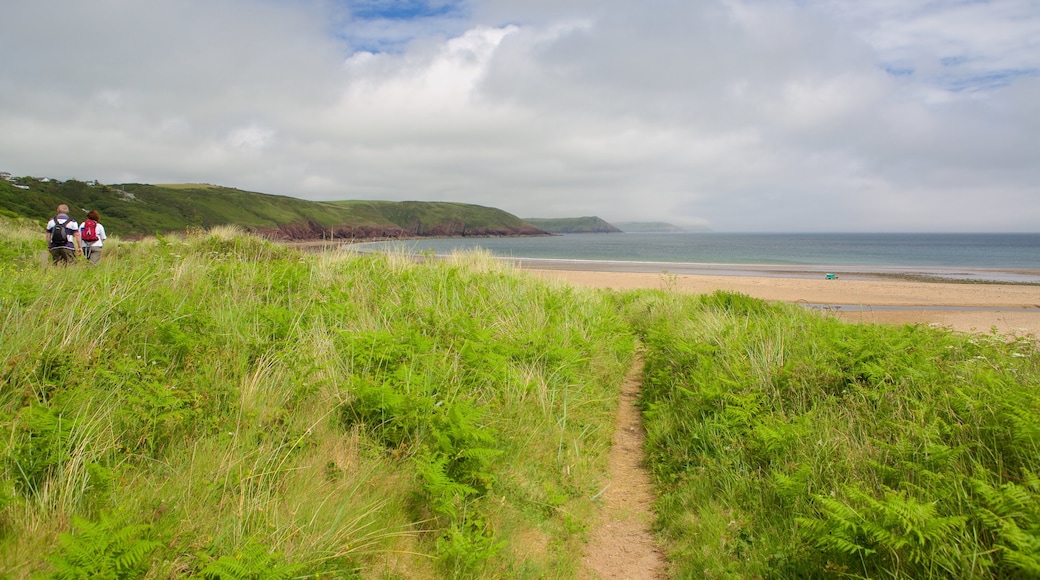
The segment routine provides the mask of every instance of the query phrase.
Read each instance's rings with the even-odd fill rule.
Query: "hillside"
[[[0,215],[29,218],[41,222],[51,217],[59,203],[69,204],[73,218],[82,219],[90,208],[98,210],[107,229],[114,234],[131,237],[233,224],[272,239],[295,241],[328,239],[395,238],[430,236],[518,236],[546,234],[511,214],[498,209],[460,203],[361,201],[318,202],[204,184],[158,185],[141,184],[93,185],[76,180],[60,181],[19,178],[14,183],[0,180]]]
[[[533,226],[549,233],[557,234],[574,233],[620,233],[621,230],[598,217],[592,216],[573,218],[524,218],[524,221]]]

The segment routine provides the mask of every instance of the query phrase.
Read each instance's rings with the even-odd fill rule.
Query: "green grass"
[[[1031,578],[1040,574],[1040,357],[1034,340],[964,335],[917,326],[851,325],[789,305],[765,303],[736,293],[691,297],[660,293],[629,294],[622,303],[646,342],[646,377],[641,402],[647,420],[649,463],[660,492],[656,525],[667,542],[677,577],[745,578]]]

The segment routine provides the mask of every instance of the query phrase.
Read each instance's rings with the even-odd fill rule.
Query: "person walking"
[[[92,210],[87,213],[87,219],[81,226],[79,231],[82,244],[83,253],[90,264],[98,264],[101,258],[103,242],[107,237],[106,231],[104,227],[99,221],[99,214],[96,210]]]
[[[78,223],[68,215],[68,208],[66,204],[62,204],[57,207],[57,215],[48,222],[46,227],[49,251],[55,265],[65,265],[75,262],[77,254],[82,253],[81,242]]]

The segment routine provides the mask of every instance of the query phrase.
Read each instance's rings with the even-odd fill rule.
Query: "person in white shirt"
[[[68,216],[68,207],[65,203],[57,206],[57,215],[48,222],[46,228],[47,233],[48,247],[55,265],[65,265],[75,262],[76,256],[82,252],[79,228],[79,224]]]

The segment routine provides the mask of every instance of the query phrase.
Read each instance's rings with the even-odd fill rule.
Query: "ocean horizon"
[[[353,244],[349,248],[358,252],[389,251],[444,256],[459,251],[484,250],[501,259],[511,261],[523,267],[615,271],[662,272],[682,274],[746,275],[792,277],[814,277],[832,274],[849,278],[861,277],[896,276],[976,281],[1040,283],[1040,233],[976,233],[966,234],[932,233],[901,234],[763,233],[661,233],[567,234],[542,237],[478,238],[434,238]]]

